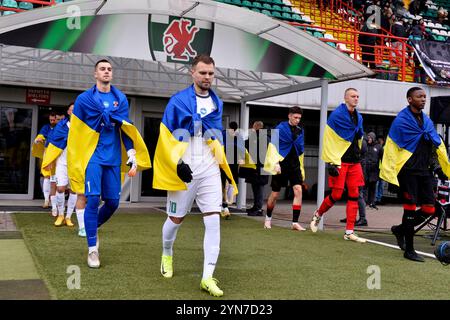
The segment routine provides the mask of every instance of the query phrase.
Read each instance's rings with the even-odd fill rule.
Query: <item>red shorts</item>
[[[360,163],[342,163],[340,168],[338,168],[339,172],[339,176],[335,177],[329,176],[329,187],[337,189],[344,189],[344,186],[347,185],[347,187],[357,187],[365,185],[362,167]]]

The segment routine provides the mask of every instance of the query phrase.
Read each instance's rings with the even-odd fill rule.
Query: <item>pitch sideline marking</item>
[[[400,249],[398,246],[378,241],[372,240],[365,238],[367,242],[384,246],[391,248],[397,249],[400,250]],[[420,251],[418,251],[416,250],[417,253],[423,255],[427,257],[436,259],[436,257],[432,254],[427,253]]]

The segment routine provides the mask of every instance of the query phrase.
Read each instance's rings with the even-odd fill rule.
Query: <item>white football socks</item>
[[[203,279],[208,279],[213,275],[218,258],[220,250],[220,218],[219,214],[211,214],[213,215],[204,216],[203,219],[205,227],[204,244],[204,258]]]
[[[163,255],[172,256],[173,256],[173,245],[179,228],[180,228],[181,224],[175,224],[168,216],[163,226],[162,233],[163,251]]]
[[[77,199],[77,195],[75,194],[70,193],[69,196],[67,204],[67,209],[66,218],[68,218],[70,219],[73,213],[76,203]]]
[[[76,209],[77,220],[78,222],[79,229],[83,229],[85,228],[84,219],[84,213],[85,209]]]

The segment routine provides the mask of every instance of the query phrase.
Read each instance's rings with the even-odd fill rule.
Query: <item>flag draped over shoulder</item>
[[[271,134],[271,138],[266,155],[264,166],[264,170],[272,175],[276,175],[278,173],[275,170],[275,165],[284,159],[289,153],[292,147],[294,147],[299,158],[300,166],[301,171],[303,179],[305,179],[304,162],[304,135],[303,128],[295,141],[293,139],[291,129],[288,121],[284,121],[279,124]]]
[[[121,126],[121,131],[125,133],[133,142],[134,148],[136,151],[136,158],[138,170],[143,170],[151,168],[150,158],[145,144],[140,134],[137,129],[128,118],[128,102],[126,96],[119,90],[111,85],[111,92],[118,101],[118,105],[106,112],[101,101],[96,85],[95,84],[92,88],[80,94],[76,100],[73,112],[71,116],[71,122],[67,144],[67,155],[68,171],[72,190],[78,193],[84,193],[85,183],[85,172],[88,164],[97,146],[101,131],[103,126],[110,126],[113,121]],[[126,163],[127,157],[125,149],[122,142],[122,163],[121,167],[122,179],[128,170]]]
[[[359,112],[353,111],[357,113],[358,120],[356,126],[352,120],[350,113],[345,103],[341,103],[329,116],[324,133],[324,139],[322,155],[322,160],[327,163],[338,165],[341,165],[341,158],[352,143],[356,136],[359,140],[359,145],[361,148],[364,133],[363,128],[363,119]]]
[[[162,121],[160,125],[160,133],[155,151],[154,168],[153,188],[162,190],[175,191],[188,189],[186,185],[177,175],[177,165],[187,149],[189,138],[195,134],[201,128],[203,136],[214,155],[220,167],[231,181],[234,188],[234,194],[237,194],[237,187],[234,180],[225,155],[222,136],[222,119],[223,103],[215,93],[211,89],[209,92],[212,99],[217,107],[214,111],[202,118],[197,112],[197,106],[195,90],[192,84],[191,86],[175,94],[170,100],[166,107]]]
[[[38,158],[43,159],[44,155],[46,139],[47,139],[48,135],[52,129],[50,125],[46,123],[41,129],[35,140],[39,138],[43,140],[42,143],[33,143],[32,148],[32,156]]]
[[[398,186],[399,184],[397,176],[404,165],[415,151],[422,137],[432,142],[437,149],[438,161],[444,173],[450,178],[450,166],[445,146],[441,138],[437,133],[431,120],[427,115],[423,113],[424,125],[420,127],[408,106],[401,111],[394,120],[389,131],[385,147],[381,166],[380,177],[384,180]]]
[[[67,145],[67,141],[69,129],[69,119],[63,119],[57,124],[53,130],[53,134],[49,136],[48,145],[45,152],[42,165],[42,172],[45,176],[50,175],[50,172],[45,168],[57,159],[65,149]]]

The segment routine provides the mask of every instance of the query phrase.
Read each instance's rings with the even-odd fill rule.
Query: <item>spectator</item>
[[[238,170],[239,164],[242,164],[244,160],[244,142],[238,131],[238,123],[233,121],[229,123],[229,127],[227,130],[223,130],[223,141],[228,162],[234,181],[238,182]],[[230,215],[228,204],[233,202],[233,187],[229,178],[228,178],[223,170],[221,170],[221,174],[222,190],[223,198],[221,214],[225,219],[229,219]]]
[[[404,40],[398,38],[409,38],[403,23],[403,19],[397,17],[394,23],[391,28],[391,32],[393,36],[398,37],[392,39],[391,50],[391,63],[392,63],[390,75],[390,80],[397,80],[398,78],[399,66],[403,65],[401,60],[406,58],[403,53]]]
[[[385,181],[379,178],[378,179],[376,186],[375,205],[380,205],[382,204],[382,200],[384,189]],[[385,141],[383,136],[379,136],[377,137],[378,143],[383,149],[384,152],[384,145]]]
[[[361,47],[362,55],[362,61],[365,66],[369,65],[369,69],[375,69],[375,47],[377,40],[376,36],[379,32],[378,27],[371,19],[367,19],[363,26],[361,30],[362,34],[359,35],[358,41]]]
[[[414,0],[410,3],[409,8],[409,12],[413,15],[419,15],[424,11],[426,10],[426,5],[425,7],[426,1],[424,0]]]
[[[249,145],[248,148],[251,156],[254,160],[256,164],[256,170],[252,170],[253,174],[246,176],[246,182],[251,184],[253,193],[253,199],[254,203],[251,209],[247,209],[248,216],[262,216],[264,212],[262,208],[263,206],[263,194],[264,186],[268,184],[269,176],[263,172],[262,168],[264,167],[265,152],[262,152],[260,142],[262,136],[261,129],[263,129],[264,125],[262,121],[255,121],[250,132],[248,141]],[[267,139],[264,147],[267,147]]]
[[[379,168],[380,162],[382,158],[383,153],[383,149],[376,139],[376,136],[374,132],[369,132],[367,136],[367,152],[365,156],[364,167],[365,184],[367,191],[367,202],[370,208],[378,210],[375,204],[375,198],[376,184],[379,177]]]

